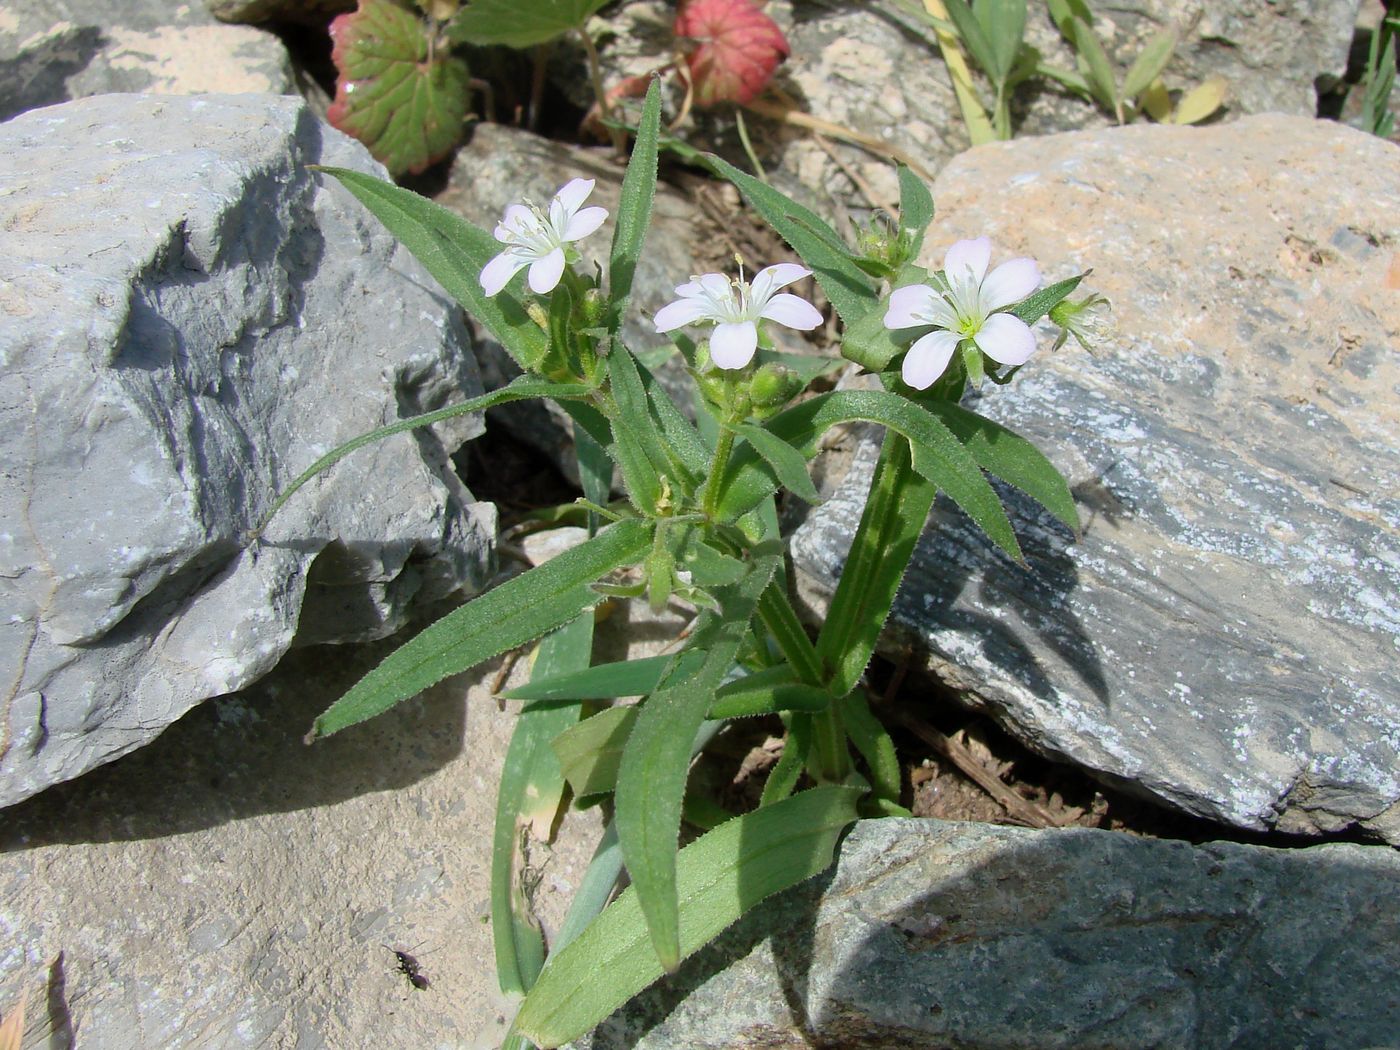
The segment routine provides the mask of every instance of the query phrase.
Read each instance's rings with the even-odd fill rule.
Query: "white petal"
[[[529,287],[537,294],[544,294],[553,290],[559,284],[565,265],[565,253],[561,246],[533,262],[530,266],[528,277]]]
[[[755,323],[750,321],[719,323],[710,338],[710,352],[713,362],[719,367],[725,369],[737,369],[746,366],[753,358],[757,344],[757,329]]]
[[[795,263],[780,263],[765,268],[756,274],[751,284],[752,295],[755,300],[766,301],[775,292],[810,275],[811,271]]]
[[[706,273],[695,278],[703,292],[719,300],[733,299],[733,288],[731,283],[725,275],[717,273]]]
[[[508,251],[497,255],[484,267],[480,274],[479,281],[485,294],[493,297],[504,288],[519,270],[526,266],[529,260],[512,251]]]
[[[601,207],[590,207],[582,210],[569,219],[564,232],[563,239],[570,242],[579,240],[596,231],[606,219],[608,215],[607,210]]]
[[[533,220],[533,213],[525,206],[517,203],[509,205],[506,209],[501,223],[496,226],[494,234],[496,240],[506,242],[511,240],[524,229],[528,229]]]
[[[1023,299],[1035,291],[1040,282],[1040,274],[1036,263],[1031,258],[1016,258],[1003,263],[993,270],[983,282],[979,296],[980,312],[985,315]]]
[[[884,327],[891,329],[901,329],[921,326],[933,323],[929,311],[932,302],[942,300],[931,286],[919,284],[902,287],[894,290],[890,297],[887,311],[884,318]]]
[[[961,277],[969,268],[973,276],[973,283],[980,283],[987,271],[992,249],[991,240],[985,237],[959,241],[950,248],[945,257],[944,271],[950,281]]]
[[[938,330],[921,337],[910,348],[903,363],[902,376],[905,383],[911,387],[922,390],[932,385],[945,371],[961,338],[955,333],[943,330]]]
[[[554,199],[563,205],[569,215],[575,214],[594,189],[595,180],[589,179],[573,179],[559,190]]]
[[[1030,328],[1018,318],[1010,314],[1000,313],[988,317],[974,337],[977,346],[998,363],[1011,366],[1023,364],[1037,348],[1035,338]]]
[[[705,293],[701,284],[696,281],[691,281],[675,287],[674,293],[684,298],[693,298],[701,296]]]
[[[811,304],[795,295],[787,293],[781,293],[771,298],[759,315],[763,318],[772,320],[791,328],[805,331],[819,327],[825,322],[822,314]]]
[[[714,320],[709,314],[706,303],[702,300],[694,298],[684,298],[666,305],[658,310],[654,318],[656,332],[665,333],[706,318]]]

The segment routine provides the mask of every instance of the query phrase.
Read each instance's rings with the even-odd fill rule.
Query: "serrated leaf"
[[[745,424],[734,427],[735,432],[746,441],[771,467],[783,487],[808,504],[815,505],[821,502],[821,498],[807,471],[806,458],[798,451],[781,439],[759,426]]]
[[[1183,125],[1196,123],[1207,118],[1216,112],[1224,103],[1228,90],[1228,82],[1221,76],[1212,76],[1200,85],[1185,94],[1178,103],[1171,117],[1173,123]]]
[[[316,169],[336,178],[367,207],[468,313],[481,322],[524,371],[531,371],[543,360],[550,346],[547,336],[528,315],[519,301],[509,291],[486,297],[479,282],[480,272],[502,247],[491,235],[445,208],[417,194],[361,172],[330,167]]]
[[[778,191],[713,155],[707,155],[707,162],[712,171],[734,183],[746,200],[793,249],[813,272],[829,301],[844,321],[851,323],[863,316],[876,301],[876,293],[871,280],[857,265],[848,251],[834,247],[829,241],[837,237],[820,217]],[[824,228],[829,232],[830,237],[812,231]]]
[[[660,80],[653,79],[647,92],[633,150],[623,181],[609,260],[610,330],[615,333],[621,325],[631,291],[634,276],[649,226],[656,186],[660,113]]]
[[[1175,27],[1169,27],[1154,35],[1146,44],[1126,74],[1123,86],[1124,98],[1135,99],[1144,92],[1161,74],[1170,60],[1177,44],[1178,38]]]
[[[528,48],[557,38],[572,30],[581,29],[589,18],[610,0],[485,0],[471,0],[448,28],[452,40],[479,45],[502,45],[518,49]]]
[[[681,850],[676,888],[678,904],[678,956],[686,957],[698,950],[765,898],[826,870],[840,834],[855,818],[860,788],[822,786],[729,820]],[[516,1028],[542,1047],[555,1047],[581,1036],[662,975],[662,968],[647,944],[648,929],[635,885],[627,890],[576,939],[550,959],[516,1018]]]
[[[390,655],[314,722],[307,740],[324,737],[379,714],[453,674],[461,673],[500,653],[533,640],[597,603],[600,597],[590,585],[615,569],[639,561],[651,543],[651,526],[631,518],[614,524],[580,545],[478,597],[436,622]]]
[[[654,694],[644,701],[619,769],[615,800],[618,829],[626,863],[646,921],[656,958],[668,972],[674,971],[681,958],[678,918],[676,851],[691,742],[704,719],[716,688],[730,670],[761,595],[771,580],[780,560],[775,554],[756,557],[746,578],[736,585],[713,591],[722,612],[702,615],[703,625],[693,632],[693,647],[705,652],[704,662],[689,675],[668,674]]]
[[[751,0],[683,0],[672,28],[676,39],[695,42],[684,54],[694,91],[694,104],[702,109],[724,101],[745,106],[764,90],[777,67],[790,53],[788,42],[777,24]]]
[[[326,113],[328,122],[361,141],[394,174],[417,173],[448,154],[461,139],[468,104],[470,75],[467,64],[444,47],[436,50],[430,62],[430,30],[418,13],[397,0],[361,0],[357,11],[334,18],[329,29],[333,44],[332,59],[338,71],[336,97]]]

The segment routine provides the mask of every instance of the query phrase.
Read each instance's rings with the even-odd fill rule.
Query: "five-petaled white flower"
[[[715,365],[723,369],[741,369],[752,360],[757,346],[759,321],[765,318],[798,330],[811,330],[823,324],[822,314],[808,302],[790,293],[775,294],[781,289],[811,274],[810,270],[794,263],[782,263],[765,268],[756,274],[751,284],[716,273],[699,275],[674,290],[680,299],[665,306],[654,317],[656,332],[665,333],[696,322],[713,322],[716,326],[710,338],[710,356]]]
[[[508,206],[502,220],[495,229],[494,237],[508,247],[484,266],[478,279],[486,295],[495,295],[503,289],[519,270],[529,266],[528,281],[530,289],[539,295],[550,292],[558,285],[566,264],[566,244],[577,241],[598,229],[607,217],[607,210],[601,207],[580,208],[594,188],[595,180],[574,179],[560,189],[543,213],[537,206],[519,203]]]
[[[940,287],[921,284],[898,288],[892,293],[884,320],[885,328],[900,329],[932,326],[936,329],[913,342],[904,360],[902,373],[905,383],[916,389],[926,389],[943,374],[960,342],[970,338],[981,351],[1001,365],[1013,366],[1025,363],[1037,346],[1030,327],[1012,314],[995,312],[1025,298],[1039,286],[1040,274],[1034,261],[1028,258],[1011,259],[987,274],[992,248],[989,238],[960,241],[947,250]]]

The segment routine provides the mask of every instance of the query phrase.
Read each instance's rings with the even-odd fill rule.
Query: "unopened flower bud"
[[[779,408],[795,397],[802,387],[801,378],[789,368],[775,363],[763,364],[754,374],[750,384],[750,395],[753,405],[760,410]]]
[[[607,297],[598,288],[590,288],[585,292],[579,308],[582,322],[585,327],[599,327],[606,323],[609,301]]]
[[[1053,348],[1057,350],[1072,336],[1086,352],[1094,353],[1099,344],[1111,334],[1113,326],[1108,313],[1112,306],[1103,295],[1092,294],[1076,303],[1067,299],[1053,306],[1049,313],[1049,319],[1062,329]]]

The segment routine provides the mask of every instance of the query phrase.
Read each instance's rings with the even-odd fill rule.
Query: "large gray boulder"
[[[640,996],[579,1045],[596,1050],[729,1050],[740,1047],[954,1047],[965,1050],[1100,1048],[1104,1050],[1314,1047],[1323,1050],[1394,1047],[1400,1026],[1400,1000],[1393,977],[1400,962],[1400,854],[1382,847],[1331,845],[1288,851],[1222,842],[1198,846],[1087,829],[1043,831],[931,820],[861,821],[845,840],[836,869],[762,905],[716,942],[683,965],[675,977]]]
[[[485,582],[491,570],[495,511],[474,501],[447,457],[482,426],[469,418],[367,447],[295,496],[257,544],[246,540],[277,493],[321,454],[364,431],[481,391],[459,311],[419,266],[356,201],[306,165],[323,163],[383,174],[360,145],[319,123],[298,99],[264,95],[177,97],[107,95],[29,113],[0,126],[0,355],[0,609],[0,665],[6,669],[0,704],[0,805],[8,805],[143,745],[198,702],[252,683],[276,664],[293,642],[357,640],[389,634],[425,605]]]
[[[196,3],[171,4],[162,0],[8,0],[0,11],[0,121],[24,111],[91,95],[118,92],[141,92],[166,94],[267,92],[288,93],[295,89],[288,53],[275,35],[251,27],[223,25]]]
[[[939,504],[902,588],[893,621],[901,640],[926,653],[933,671],[1038,751],[1082,764],[1104,779],[1201,816],[1241,827],[1318,834],[1359,826],[1400,845],[1400,480],[1395,393],[1400,386],[1400,148],[1338,124],[1262,115],[1211,129],[1147,127],[1069,134],[972,150],[947,167],[934,188],[940,216],[927,241],[930,260],[958,238],[990,234],[1000,258],[1029,253],[1051,280],[1093,268],[1089,284],[1113,301],[1119,333],[1094,357],[1071,345],[1036,357],[1007,388],[991,388],[977,408],[1036,442],[1071,480],[1079,502],[1084,532],[1077,540],[1012,492],[1006,493],[1029,563],[1024,570],[1000,555],[955,509]],[[841,568],[862,504],[875,449],[867,443],[839,491],[796,533],[793,552],[812,603],[821,609]]]

